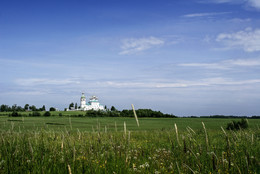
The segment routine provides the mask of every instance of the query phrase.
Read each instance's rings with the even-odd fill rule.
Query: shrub
[[[241,121],[233,121],[230,123],[228,123],[226,129],[229,130],[235,130],[244,129],[248,128],[248,123],[245,119],[241,119]]]
[[[47,117],[51,116],[51,113],[48,111],[46,111],[43,115]]]
[[[56,111],[56,109],[54,107],[50,107],[49,111]]]
[[[14,110],[10,116],[15,117],[17,117],[22,116],[17,112],[15,111]]]
[[[32,116],[41,116],[40,112],[34,111],[32,114]]]

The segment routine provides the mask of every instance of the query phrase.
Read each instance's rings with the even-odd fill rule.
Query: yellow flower
[[[136,165],[137,164],[133,163],[133,168],[136,168]]]

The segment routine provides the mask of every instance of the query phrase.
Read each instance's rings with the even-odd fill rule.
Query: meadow
[[[260,119],[248,119],[249,128],[245,130],[231,131],[225,130],[225,125],[235,119],[194,118],[139,118],[140,127],[138,127],[134,118],[100,117],[95,118],[81,117],[58,116],[50,117],[14,117],[0,116],[0,173],[116,173],[230,173],[260,173]]]

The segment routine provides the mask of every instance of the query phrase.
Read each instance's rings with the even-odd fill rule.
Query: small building
[[[90,101],[86,102],[86,98],[83,92],[82,95],[80,99],[80,109],[78,110],[85,110],[83,111],[90,110],[104,110],[104,106],[100,104],[97,97],[96,96],[92,96],[89,100]]]

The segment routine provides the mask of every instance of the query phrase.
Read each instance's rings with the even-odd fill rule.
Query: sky
[[[82,91],[88,97],[95,95],[99,97],[100,103],[108,107],[115,106],[118,110],[130,109],[133,103],[136,109],[146,108],[180,116],[225,115],[234,115],[245,116],[260,115],[260,0],[123,0],[22,0],[0,1],[0,104],[24,106],[26,104],[58,108],[62,110],[72,102],[79,104]]]

